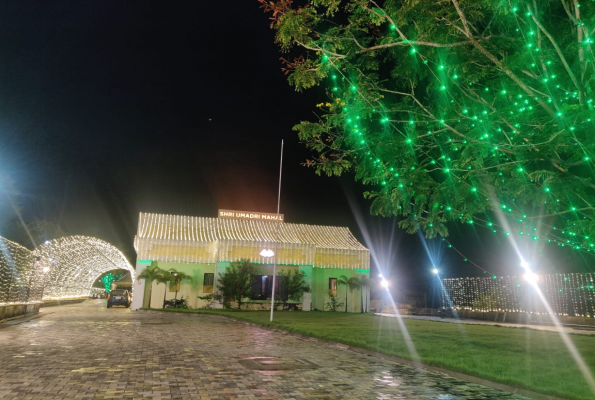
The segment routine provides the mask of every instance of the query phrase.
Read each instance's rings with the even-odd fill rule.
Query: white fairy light
[[[484,312],[503,311],[544,314],[548,312],[535,297],[533,286],[538,285],[554,313],[558,315],[572,315],[584,317],[593,317],[595,313],[595,273],[554,274],[538,276],[532,272],[528,272],[521,277],[498,277],[494,276],[490,278],[451,278],[443,279],[443,304],[447,305],[451,304],[455,309],[465,309]]]
[[[52,260],[49,264],[49,269],[45,276],[45,286],[43,294],[44,298],[82,297],[88,295],[94,280],[106,272],[116,269],[124,269],[130,271],[131,277],[134,282],[134,269],[127,260],[120,250],[106,242],[96,238],[84,236],[69,236],[50,241],[36,248],[32,253],[34,257],[44,259]]]
[[[285,223],[280,223],[278,237],[275,221],[228,219],[222,218],[188,217],[140,213],[138,234],[134,241],[139,260],[152,260],[201,263],[215,263],[219,261],[236,261],[242,258],[246,258],[253,262],[263,262],[259,252],[264,247],[271,246],[278,240],[279,264],[309,265],[321,267],[369,270],[369,250],[359,243],[348,228]],[[180,247],[202,248],[206,251],[195,251],[181,254]],[[179,234],[189,228],[194,234],[186,236]]]

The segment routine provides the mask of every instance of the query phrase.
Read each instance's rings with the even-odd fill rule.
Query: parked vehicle
[[[108,295],[107,308],[111,308],[114,305],[122,305],[129,309],[131,302],[131,298],[129,290],[117,289],[111,291]]]
[[[164,308],[182,308],[187,309],[188,307],[186,301],[183,297],[183,296],[179,299],[174,299],[166,300],[164,303]]]

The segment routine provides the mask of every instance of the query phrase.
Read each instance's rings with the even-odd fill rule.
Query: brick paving
[[[296,399],[382,399],[441,400],[521,400],[526,398],[434,373],[349,351],[342,346],[334,346],[215,317],[134,312],[124,308],[107,308],[101,299],[79,304],[42,309],[42,317],[20,323],[0,324],[0,399]]]

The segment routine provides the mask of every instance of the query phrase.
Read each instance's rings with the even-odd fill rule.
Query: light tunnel
[[[44,271],[43,280],[43,299],[52,299],[87,296],[95,280],[105,272],[116,269],[124,269],[130,271],[132,282],[135,278],[135,271],[121,251],[112,245],[97,238],[86,236],[69,236],[49,241],[37,247],[33,252],[33,257]]]

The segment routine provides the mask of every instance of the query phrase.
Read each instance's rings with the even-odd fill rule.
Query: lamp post
[[[261,257],[268,258],[275,257],[275,259],[274,263],[276,266],[276,252],[275,252],[271,249],[263,249],[260,253]],[[273,285],[271,299],[272,299],[271,306],[271,312],[274,305],[274,294],[275,276],[276,272],[274,267],[273,273],[273,277],[272,284]],[[272,320],[272,312],[271,314],[271,322]]]
[[[275,248],[274,255],[272,291],[271,301],[270,322],[273,322],[274,302],[275,296],[276,276],[277,259],[279,236],[280,220],[277,218],[276,225]],[[281,186],[283,154],[284,143],[282,139],[281,147],[280,166],[279,173],[278,196],[277,213],[277,217],[279,216],[280,208],[280,202]]]

